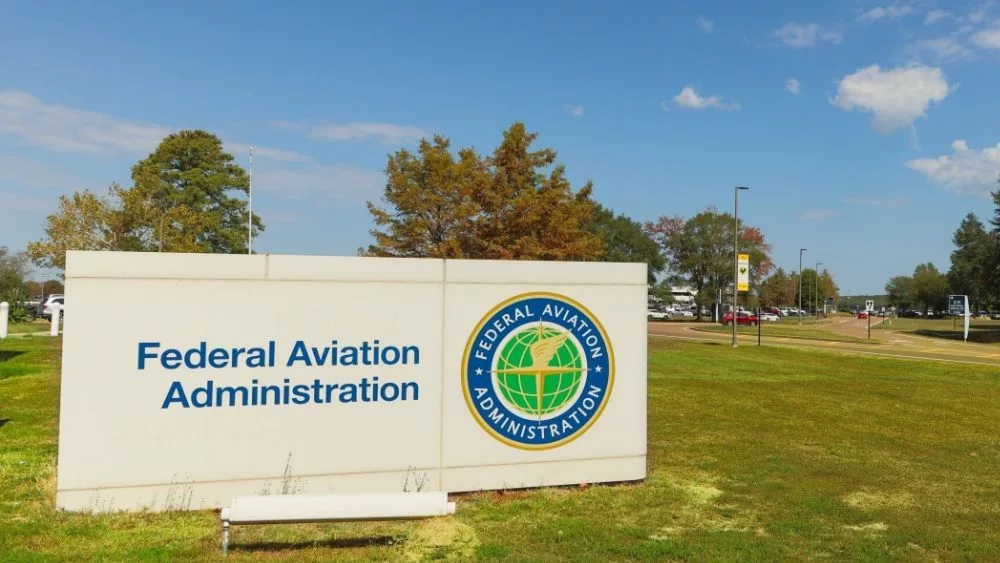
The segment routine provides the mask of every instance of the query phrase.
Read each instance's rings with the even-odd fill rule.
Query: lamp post
[[[738,285],[739,271],[738,248],[739,229],[738,206],[738,195],[740,190],[749,190],[749,187],[741,186],[734,186],[734,275],[732,315],[732,348],[737,347],[737,327],[738,323],[737,314]]]
[[[815,315],[818,321],[818,267],[823,264],[821,262],[817,262],[815,267],[814,286],[814,307]]]
[[[799,284],[798,295],[799,299],[797,320],[798,318],[798,324],[801,325],[802,301],[802,279],[803,275],[802,266],[802,259],[803,253],[808,249],[802,248],[800,249],[799,270]]]

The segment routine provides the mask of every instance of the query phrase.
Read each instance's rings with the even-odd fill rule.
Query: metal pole
[[[739,186],[734,186],[734,283],[733,288],[732,345],[733,348],[737,347],[737,333],[738,317],[737,310],[738,290],[739,268],[738,245],[739,231],[738,208],[738,194],[740,190],[749,190],[749,187]]]
[[[803,252],[808,249],[800,249],[799,272],[799,288],[798,292],[799,296],[798,312],[797,316],[798,320],[798,324],[801,325],[802,301],[802,279],[803,275],[802,266],[802,258]]]
[[[757,317],[758,339],[758,346],[762,345],[761,344],[761,311],[761,307],[758,306],[757,311]]]
[[[738,260],[738,233],[739,229],[738,216],[738,196],[739,188],[734,186],[734,272],[732,328],[732,342],[731,344],[733,348],[737,347],[737,328],[738,320],[737,307],[739,267]]]
[[[871,337],[871,312],[868,312],[867,316],[866,314],[868,325],[868,338],[870,341]]]
[[[253,154],[253,147],[249,146],[249,173],[248,196],[248,254],[252,254],[252,184],[253,162],[252,158]]]
[[[822,262],[817,262],[814,274],[815,274],[814,281],[814,315],[818,321],[818,269]]]

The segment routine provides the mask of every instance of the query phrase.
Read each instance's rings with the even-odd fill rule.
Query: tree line
[[[942,311],[946,309],[948,294],[968,295],[970,309],[974,311],[987,310],[994,311],[1000,308],[1000,230],[1000,187],[991,193],[994,206],[994,215],[989,221],[990,229],[973,212],[969,212],[961,221],[952,238],[955,249],[950,253],[950,269],[946,272],[941,272],[930,262],[917,265],[912,274],[892,277],[885,286],[889,304],[904,310],[913,309],[924,311]]]
[[[574,189],[554,149],[534,147],[539,135],[518,122],[505,129],[497,146],[485,155],[468,146],[453,152],[450,140],[442,135],[421,139],[414,150],[402,148],[388,155],[381,201],[366,203],[372,220],[371,243],[357,250],[360,256],[380,256],[487,259],[646,262],[652,293],[669,302],[671,284],[689,285],[698,292],[697,304],[708,307],[718,291],[728,296],[733,284],[732,240],[738,228],[741,252],[751,255],[751,291],[740,301],[749,305],[789,305],[797,300],[798,275],[774,269],[770,246],[759,228],[734,221],[734,217],[711,206],[689,218],[665,215],[644,224],[597,202],[592,181]],[[131,167],[131,186],[110,185],[107,195],[85,190],[59,197],[57,211],[47,217],[42,238],[28,245],[27,254],[39,267],[64,269],[67,249],[87,250],[246,253],[247,237],[249,176],[224,149],[219,137],[198,129],[169,134],[150,155]],[[829,274],[806,271],[802,275],[804,301],[817,292],[824,297],[837,291]],[[253,238],[265,230],[262,219],[253,215]]]

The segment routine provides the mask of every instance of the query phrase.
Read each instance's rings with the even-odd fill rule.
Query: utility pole
[[[738,318],[737,309],[739,270],[738,243],[739,233],[738,202],[738,195],[740,190],[749,190],[749,187],[735,186],[734,189],[734,272],[732,329],[732,347],[737,348],[737,332]]]
[[[817,262],[816,264],[814,282],[814,309],[815,315],[818,321],[818,280],[819,282],[818,273],[818,267],[823,264],[821,262]]]
[[[802,279],[803,275],[802,266],[802,262],[803,252],[808,249],[802,248],[800,249],[799,266],[799,284],[798,297],[799,295],[798,303],[798,324],[801,325],[802,309]]]
[[[253,148],[251,144],[249,147],[249,170],[248,201],[248,255],[252,253],[252,185],[253,163]]]

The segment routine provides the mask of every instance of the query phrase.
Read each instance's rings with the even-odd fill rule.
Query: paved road
[[[859,343],[766,336],[762,338],[762,344],[799,348],[819,349],[850,354],[858,354],[986,365],[1000,365],[1000,346],[987,344],[970,343],[898,333],[887,327],[882,330],[873,330],[877,323],[873,320],[872,336],[876,344]],[[694,330],[699,326],[705,327],[704,323],[684,322],[650,322],[648,331],[651,337],[704,341],[714,341],[731,342],[731,334]],[[837,319],[811,327],[854,336],[867,336],[867,325],[849,319]],[[739,334],[738,341],[742,345],[756,345],[757,336]]]

